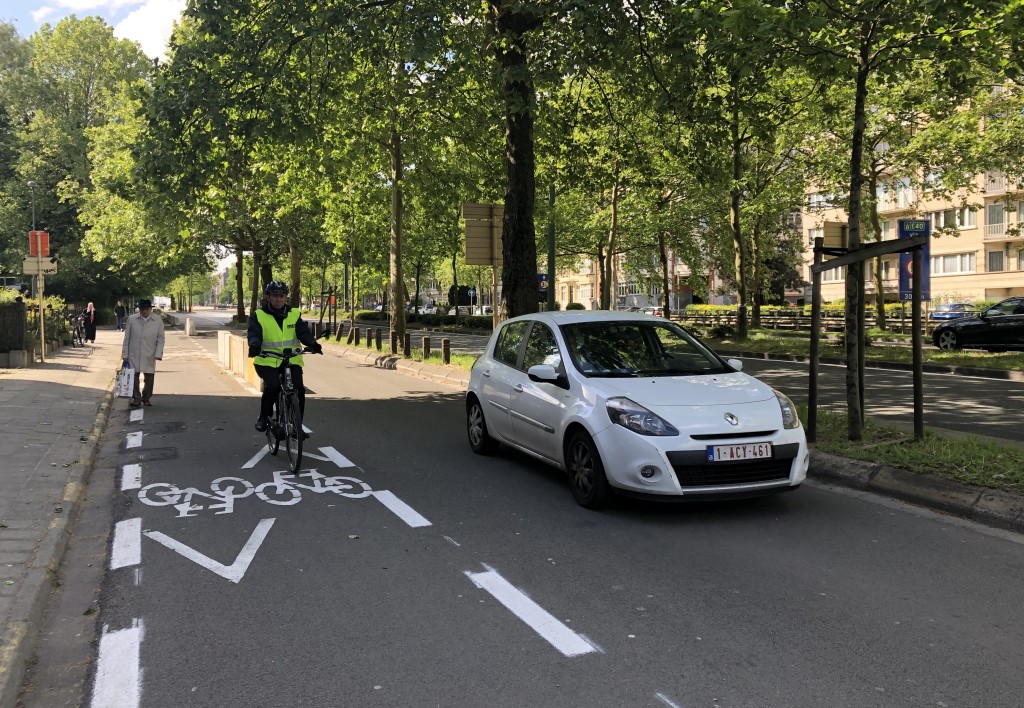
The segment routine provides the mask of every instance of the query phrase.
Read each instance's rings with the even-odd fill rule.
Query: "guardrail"
[[[797,331],[811,331],[811,316],[798,313],[782,315],[761,315],[760,326],[766,329]],[[673,315],[673,319],[682,323],[704,327],[712,327],[720,325],[737,326],[737,316],[726,314],[711,314],[703,315],[685,313],[679,316]],[[911,334],[913,327],[911,317],[887,317],[886,326],[889,331],[902,334]],[[846,329],[844,317],[822,317],[822,332],[841,332]],[[939,322],[922,319],[923,333],[927,335]],[[871,327],[877,325],[874,315],[865,313],[865,327]]]

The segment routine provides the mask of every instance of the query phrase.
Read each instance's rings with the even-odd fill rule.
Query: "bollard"
[[[354,343],[354,337],[356,329],[353,325],[349,330],[346,342],[350,345]]]
[[[422,356],[424,363],[428,360],[430,356],[430,337],[425,335],[422,339]]]
[[[382,351],[382,328],[378,327],[375,331],[375,343],[377,351]]]
[[[442,338],[441,347],[442,345],[442,363],[445,365],[450,365],[451,361],[451,355],[450,340],[447,338]]]
[[[366,335],[366,347],[369,349],[373,347],[373,338],[371,330],[368,326],[367,328]]]
[[[361,330],[359,327],[355,327],[353,331],[354,331],[354,345],[358,347],[361,341]]]
[[[404,358],[411,358],[411,333],[408,331],[406,331],[404,336],[403,349],[403,354]]]
[[[390,341],[390,352],[392,356],[397,356],[398,348],[396,331],[392,329],[390,332],[389,343]]]

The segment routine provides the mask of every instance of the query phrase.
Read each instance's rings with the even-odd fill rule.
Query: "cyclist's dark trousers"
[[[272,417],[275,404],[277,401],[281,385],[279,371],[276,366],[254,365],[257,375],[264,381],[264,389],[262,395],[260,416],[267,418]],[[291,367],[293,384],[298,394],[300,405],[300,411],[304,415],[305,393],[302,375],[303,366],[292,364]]]

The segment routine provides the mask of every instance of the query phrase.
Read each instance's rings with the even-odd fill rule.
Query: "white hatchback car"
[[[567,471],[575,500],[588,509],[605,505],[612,492],[663,498],[742,498],[795,489],[805,480],[809,459],[805,434],[791,399],[743,372],[739,360],[723,360],[682,327],[667,320],[635,313],[604,311],[553,311],[520,316],[501,323],[472,369],[466,399],[468,438],[474,452],[491,454],[501,442]]]

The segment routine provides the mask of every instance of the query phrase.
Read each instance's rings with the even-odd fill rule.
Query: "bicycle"
[[[82,316],[69,315],[68,317],[71,331],[71,343],[73,347],[85,346]]]
[[[298,394],[292,379],[292,372],[289,364],[291,359],[305,353],[314,353],[307,346],[296,351],[286,348],[283,354],[267,351],[261,351],[259,356],[275,358],[280,360],[278,371],[281,384],[277,404],[267,427],[266,434],[270,453],[276,457],[283,437],[289,464],[289,469],[293,474],[297,473],[301,465],[304,434],[302,423],[302,414]]]

